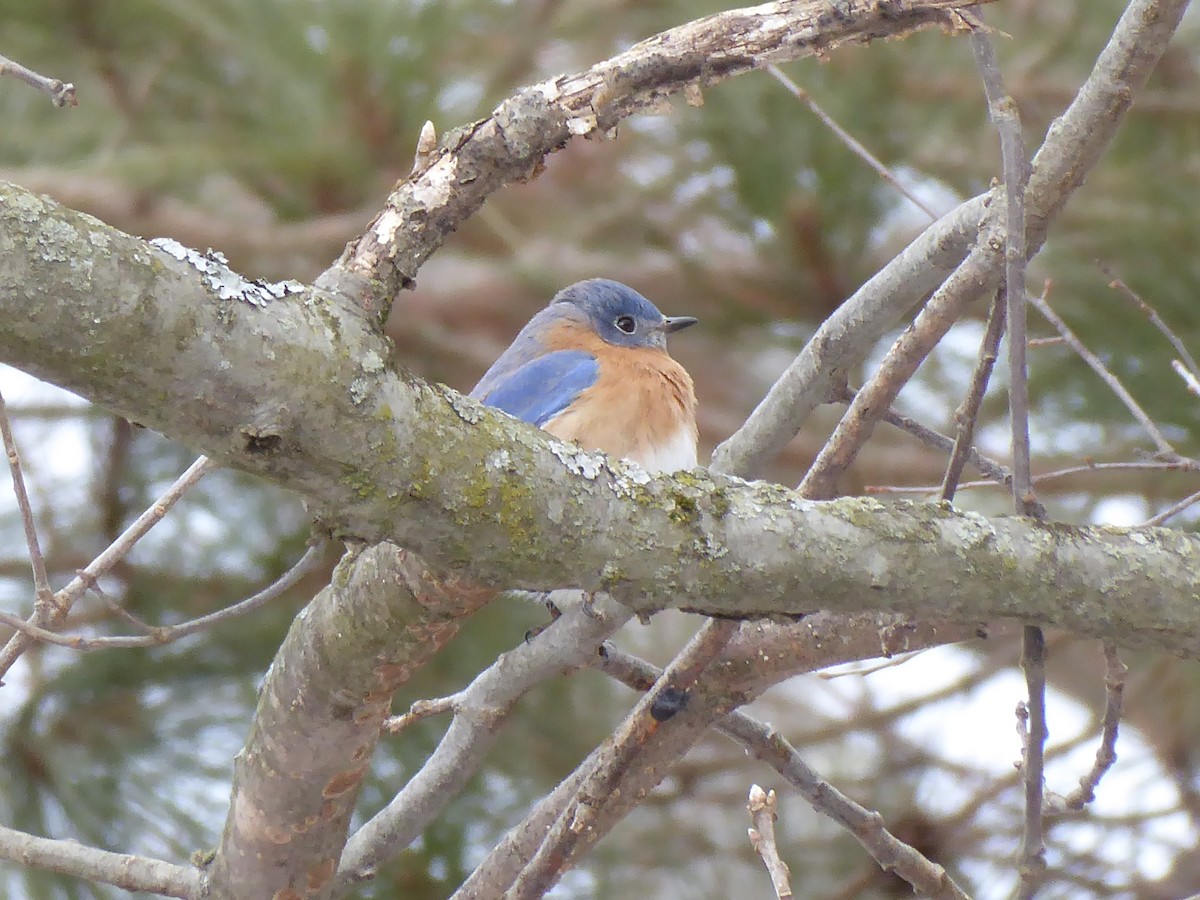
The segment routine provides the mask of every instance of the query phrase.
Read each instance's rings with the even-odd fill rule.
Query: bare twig
[[[1119,380],[1094,353],[1089,350],[1068,326],[1049,306],[1044,299],[1030,296],[1029,301],[1054,328],[1072,349],[1105,383],[1122,402],[1151,438],[1159,453],[1165,457],[1172,458],[1176,456],[1176,450],[1167,440],[1159,428],[1134,399]]]
[[[1038,485],[1058,479],[1089,472],[1118,471],[1200,471],[1200,461],[1184,457],[1176,457],[1169,460],[1140,460],[1116,462],[1093,462],[1070,466],[1035,475],[1032,480],[1034,484]],[[868,485],[864,489],[866,493],[896,493],[931,494],[941,490],[939,485],[892,486]],[[987,487],[1007,486],[1009,482],[997,480],[977,480],[959,483],[956,489],[975,489]],[[987,457],[980,458],[989,461]]]
[[[1194,505],[1200,501],[1200,492],[1196,492],[1184,498],[1168,507],[1152,517],[1141,523],[1138,527],[1160,526],[1170,519]]]
[[[1028,424],[1029,413],[1026,311],[1026,278],[1027,250],[1024,195],[1029,174],[1029,163],[1015,102],[1005,89],[989,34],[982,28],[974,30],[970,38],[985,91],[990,118],[999,133],[1004,174],[1005,199],[1005,273],[1004,288],[1008,335],[1009,399],[1012,439],[1013,471],[1012,490],[1018,512],[1027,515],[1038,514],[1036,499],[1033,493]]]
[[[1105,642],[1103,647],[1106,665],[1105,681],[1106,703],[1101,726],[1101,739],[1092,768],[1087,775],[1081,777],[1079,787],[1069,795],[1052,803],[1048,802],[1049,811],[1057,811],[1061,808],[1078,812],[1095,799],[1095,791],[1100,781],[1117,759],[1115,748],[1122,711],[1125,680],[1128,670],[1127,666],[1122,662],[1114,645]]]
[[[969,384],[967,394],[955,412],[956,432],[951,457],[941,486],[941,499],[948,501],[953,500],[966,463],[974,451],[972,446],[977,419],[998,354],[999,345],[1004,331],[1006,300],[1004,292],[997,292],[992,304],[984,334],[980,345],[977,362]]]
[[[201,871],[191,866],[182,866],[155,859],[111,852],[83,845],[75,841],[48,839],[0,826],[0,858],[16,861],[21,864],[76,877],[89,881],[110,884],[129,891],[150,893],[187,900],[198,900],[202,895]]]
[[[19,455],[11,429],[3,396],[0,393],[0,430],[10,470],[14,493],[20,513],[33,574],[35,597],[33,621],[40,625],[50,621],[57,607],[56,599],[51,590],[45,562],[40,548],[33,511],[26,488]],[[0,678],[5,670],[0,668]]]
[[[417,700],[412,703],[408,712],[404,714],[390,717],[383,722],[382,729],[390,734],[397,734],[414,724],[428,718],[455,710],[459,695],[453,695],[447,697]]]
[[[998,236],[989,228],[980,234],[974,247],[962,263],[934,294],[909,328],[899,336],[870,381],[860,390],[802,481],[799,490],[811,499],[827,499],[835,495],[837,479],[848,467],[902,388],[974,297],[974,291],[992,268]]]
[[[73,604],[95,581],[106,573],[122,559],[145,533],[164,517],[171,507],[205,474],[215,468],[216,464],[202,456],[197,459],[155,503],[144,512],[107,548],[98,556],[69,584],[54,595],[55,602],[50,615],[40,618],[36,612],[25,624],[29,628],[20,628],[0,652],[0,679],[8,671],[16,660],[31,644],[40,630],[49,631],[61,623]]]
[[[91,593],[99,598],[112,614],[123,620],[144,634],[153,634],[156,630],[156,626],[151,625],[130,612],[115,598],[102,588],[97,580],[92,580],[90,586]],[[84,570],[78,570],[76,574],[82,576]]]
[[[1020,896],[1025,900],[1032,900],[1045,876],[1045,858],[1043,808],[1045,747],[1048,736],[1045,706],[1045,647],[1044,634],[1040,626],[1028,626],[1023,627],[1021,664],[1024,672],[1029,700],[1027,706],[1028,719],[1023,752],[1022,774],[1025,799],[1025,815],[1019,867],[1020,883]]]
[[[765,67],[766,71],[784,86],[790,93],[807,106],[814,115],[840,140],[857,156],[865,162],[884,180],[890,184],[915,206],[927,215],[931,221],[936,221],[938,214],[922,201],[896,177],[894,173],[831,117],[811,96],[808,91],[802,88],[772,63]]]
[[[857,663],[852,667],[837,671],[823,671],[816,673],[817,678],[828,681],[846,677],[861,677],[874,674],[880,671],[901,666],[925,652],[923,648],[876,661],[864,666]]]
[[[1006,235],[1004,291],[1006,295],[1009,375],[1009,401],[1013,471],[1012,493],[1017,513],[1043,518],[1044,512],[1033,491],[1028,421],[1029,413],[1026,311],[1026,277],[1027,251],[1024,194],[1030,169],[1016,104],[1005,88],[989,35],[981,28],[971,34],[971,42],[987,99],[989,115],[999,134],[1004,174]],[[1027,625],[1023,628],[1022,661],[1028,693],[1029,720],[1023,756],[1023,777],[1025,789],[1025,816],[1020,869],[1020,897],[1032,900],[1045,874],[1044,824],[1042,818],[1046,731],[1045,708],[1045,638],[1040,626]]]
[[[881,420],[911,435],[929,447],[945,453],[952,453],[955,449],[955,440],[907,416],[890,408],[882,415]],[[1008,485],[1011,480],[1011,474],[1003,465],[979,452],[977,448],[967,445],[965,458],[982,474],[1000,485]],[[856,396],[856,392],[843,383],[835,387],[832,399],[841,402],[852,403]]]
[[[565,608],[562,615],[535,638],[514,648],[477,676],[470,685],[448,699],[456,714],[441,742],[420,769],[386,807],[361,827],[348,841],[338,868],[336,894],[340,896],[357,884],[373,878],[380,864],[413,841],[475,773],[499,735],[516,701],[534,687],[565,670],[591,663],[596,657],[596,647],[632,617],[629,611],[604,594],[597,594],[589,608],[578,602]]]
[[[15,62],[0,55],[0,76],[10,75],[47,94],[55,106],[61,108],[65,106],[78,106],[75,86],[71,83],[67,83],[41,75]]]
[[[138,620],[137,625],[150,630],[147,634],[132,636],[112,636],[89,638],[78,635],[63,634],[34,626],[16,616],[0,612],[0,622],[10,626],[29,639],[82,651],[155,647],[173,642],[193,634],[255,611],[283,594],[320,565],[325,544],[318,542],[309,547],[301,559],[269,586],[242,601],[213,613],[172,626],[147,626]]]
[[[1147,303],[1121,279],[1116,277],[1110,267],[1102,262],[1098,262],[1099,268],[1109,280],[1109,287],[1114,289],[1131,302],[1144,314],[1154,327],[1163,334],[1186,365],[1189,372],[1200,379],[1200,368],[1181,339],[1148,303]]]
[[[794,897],[790,884],[790,870],[779,854],[774,831],[774,824],[777,817],[777,797],[774,790],[765,791],[757,784],[753,784],[749,791],[747,807],[751,817],[752,825],[748,830],[749,839],[753,849],[761,858],[771,878],[774,890],[779,900]]]
[[[1172,367],[1183,380],[1189,391],[1196,396],[1200,396],[1200,381],[1197,376],[1193,371],[1186,367],[1184,363],[1179,360],[1172,360]]]

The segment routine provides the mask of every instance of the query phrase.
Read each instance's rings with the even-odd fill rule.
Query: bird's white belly
[[[638,448],[628,456],[649,472],[672,472],[697,467],[696,439],[691,430],[685,427],[679,427],[670,439],[653,447]]]

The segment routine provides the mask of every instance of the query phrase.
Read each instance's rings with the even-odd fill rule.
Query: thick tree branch
[[[232,801],[222,841],[210,870],[208,897],[218,900],[248,897],[328,897],[359,790],[395,690],[456,631],[459,618],[495,593],[486,589],[469,589],[457,581],[442,585],[427,577],[421,562],[390,544],[378,544],[359,552],[349,552],[334,574],[332,584],[320,593],[295,621],[260,692],[259,706],[245,747],[236,760]]]
[[[1200,537],[1168,531],[1069,528],[1012,518],[990,519],[933,506],[855,499],[829,504],[806,501],[781,488],[702,473],[649,478],[635,468],[575,449],[453,393],[390,370],[387,345],[364,319],[312,291],[260,306],[215,298],[197,270],[135,239],[11,187],[0,193],[0,290],[6,327],[0,331],[0,358],[90,398],[228,464],[304,493],[331,526],[368,540],[390,539],[425,556],[429,563],[484,583],[536,590],[568,586],[607,591],[642,613],[674,606],[721,615],[886,610],[966,621],[1013,616],[1110,640],[1189,654],[1200,653],[1200,618],[1192,598],[1200,591]]]

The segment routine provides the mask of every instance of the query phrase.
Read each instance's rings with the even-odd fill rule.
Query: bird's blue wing
[[[478,393],[478,387],[472,395],[486,404],[527,422],[541,426],[570,405],[582,392],[595,383],[599,375],[599,362],[588,352],[576,350],[562,350],[548,353],[533,359],[485,386],[486,393]]]

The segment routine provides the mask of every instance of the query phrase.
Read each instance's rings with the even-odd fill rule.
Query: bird
[[[524,327],[469,394],[485,404],[541,428],[557,438],[632,461],[653,474],[693,468],[697,465],[696,401],[693,382],[686,370],[666,352],[666,336],[697,323],[691,316],[668,317],[635,289],[614,280],[595,278],[574,283],[558,292]]]

